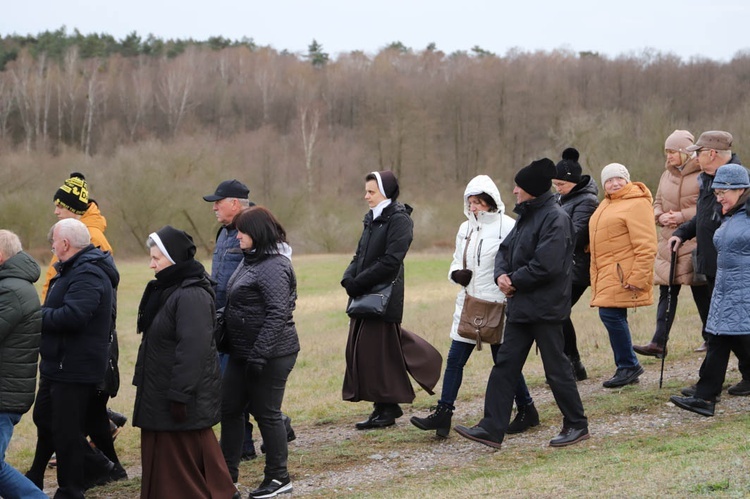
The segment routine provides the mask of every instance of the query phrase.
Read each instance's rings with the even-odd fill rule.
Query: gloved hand
[[[245,373],[247,378],[251,379],[260,377],[262,373],[265,366],[265,362],[258,360],[250,360],[246,362],[245,369]]]
[[[349,278],[342,281],[342,286],[344,286],[349,297],[354,297],[359,296],[365,293],[364,289],[356,283],[354,279]]]
[[[187,404],[173,401],[170,401],[170,414],[174,422],[179,423],[186,421],[187,417]]]
[[[456,270],[451,273],[451,279],[455,282],[465,287],[470,283],[473,273],[470,269],[461,269],[460,270]]]

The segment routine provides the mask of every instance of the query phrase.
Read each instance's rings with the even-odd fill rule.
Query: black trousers
[[[283,421],[281,410],[287,379],[296,361],[297,354],[269,359],[260,376],[247,376],[245,370],[245,362],[230,357],[222,383],[221,449],[233,482],[238,482],[238,469],[244,440],[245,424],[244,414],[246,407],[255,419],[263,440],[266,453],[265,476],[272,478],[285,478],[288,474],[287,465],[288,453],[286,428]]]
[[[58,490],[54,498],[84,498],[84,471],[85,457],[91,450],[85,438],[87,417],[91,403],[97,392],[96,385],[55,382],[42,377],[36,399],[33,414],[33,418],[37,428],[37,446],[34,466],[38,466],[37,460],[44,461],[42,466],[46,466],[52,451],[57,453],[57,472]]]
[[[700,377],[696,387],[696,397],[701,399],[715,401],[716,396],[720,394],[725,378],[730,354],[732,350],[740,360],[750,358],[750,335],[715,335],[708,332],[707,349],[706,356],[700,370]]]
[[[580,360],[580,354],[577,348],[577,341],[576,332],[570,317],[569,316],[563,324],[564,344],[564,353],[573,361]],[[586,285],[573,284],[571,298],[571,307],[577,303],[588,286]]]
[[[510,420],[516,387],[531,347],[535,341],[541,355],[547,381],[563,417],[563,427],[580,429],[588,426],[582,403],[568,358],[563,352],[563,336],[561,323],[543,323],[507,323],[503,342],[495,358],[495,363],[491,371],[486,390],[484,416],[479,425],[500,441],[504,438]]]
[[[667,307],[669,299],[669,295],[670,286],[662,285],[659,287],[660,293],[657,308],[657,314],[656,329],[652,341],[658,345],[662,345],[668,330],[671,331],[672,325],[675,319],[679,293],[683,285],[675,285],[671,286],[671,299],[669,315],[667,318]],[[713,285],[702,285],[700,286],[690,286],[693,297],[700,317],[702,322],[702,336],[705,341],[706,335],[705,326],[708,315]]]

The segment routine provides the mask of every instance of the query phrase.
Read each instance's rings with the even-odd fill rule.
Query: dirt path
[[[433,432],[423,432],[425,445],[418,448],[396,449],[387,453],[374,453],[368,456],[368,462],[362,464],[360,459],[350,467],[310,475],[291,466],[295,495],[345,493],[355,487],[359,488],[364,484],[375,484],[406,474],[426,471],[443,467],[458,467],[496,450],[469,441],[452,432],[448,439],[436,439]],[[705,418],[676,408],[667,400],[672,391],[664,390],[664,404],[658,409],[636,414],[612,414],[606,418],[590,419],[591,442],[614,435],[652,434],[663,428],[694,427],[711,423],[712,418]],[[364,434],[354,429],[353,422],[321,426],[294,425],[298,438],[290,446],[292,460],[295,449],[311,451],[347,439],[357,442]],[[546,448],[550,439],[558,434],[560,419],[556,414],[553,419],[543,420],[539,426],[523,434],[507,436],[503,444],[504,449],[528,447]],[[665,378],[669,380],[696,380],[696,359],[685,359],[679,362],[670,362]],[[750,397],[733,397],[724,392],[715,417],[750,411]],[[472,424],[476,421],[467,421],[467,415],[481,414],[483,401],[478,399],[468,402],[460,402],[453,423]],[[597,378],[579,382],[578,387],[585,406],[588,398],[610,392],[601,386],[602,379]],[[424,415],[425,411],[415,411],[409,406],[404,406],[404,416],[398,420],[397,425],[382,431],[420,432],[409,423],[409,418],[415,414]],[[646,373],[641,377],[640,386],[654,390],[658,384],[658,367],[652,363],[646,367]],[[538,408],[554,404],[551,392],[544,386],[530,390]],[[88,497],[126,498],[132,494],[109,492],[105,489],[92,489]],[[54,471],[48,470],[45,492],[52,496],[56,488]],[[735,382],[740,378],[734,363],[727,376],[727,382]],[[244,498],[255,484],[248,481],[239,485]],[[141,470],[138,465],[127,469],[130,478],[140,476]]]

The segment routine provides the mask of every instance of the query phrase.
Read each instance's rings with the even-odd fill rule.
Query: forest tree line
[[[133,34],[120,41],[108,35],[83,35],[63,29],[33,37],[7,36],[0,41],[0,160],[9,165],[0,172],[5,188],[0,204],[0,225],[18,229],[28,246],[45,246],[44,235],[51,222],[51,196],[71,171],[84,171],[92,184],[92,194],[108,217],[114,244],[127,254],[141,251],[144,235],[167,222],[193,230],[209,252],[216,226],[200,198],[225,178],[237,177],[250,185],[252,197],[280,213],[301,251],[350,251],[366,207],[361,200],[363,174],[374,169],[394,169],[402,184],[405,201],[415,205],[416,247],[452,246],[452,233],[462,217],[460,196],[467,181],[479,172],[491,175],[498,184],[509,212],[513,206],[512,183],[515,170],[544,155],[557,162],[561,151],[570,145],[579,149],[585,172],[597,176],[603,165],[615,161],[627,165],[633,177],[655,189],[663,169],[663,142],[674,129],[688,129],[697,137],[703,130],[722,129],[733,132],[739,157],[746,156],[750,118],[750,54],[740,52],[728,63],[696,58],[686,61],[674,55],[650,51],[609,58],[596,53],[509,51],[501,56],[480,49],[446,54],[433,45],[416,50],[395,42],[372,54],[354,51],[331,58],[315,40],[304,55],[256,45],[251,39],[167,40]]]

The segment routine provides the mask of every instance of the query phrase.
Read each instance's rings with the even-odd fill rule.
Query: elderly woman
[[[613,377],[602,384],[607,388],[616,388],[636,382],[643,371],[633,351],[631,335],[627,319],[627,309],[653,304],[653,269],[657,245],[653,218],[651,193],[642,182],[630,182],[630,175],[626,167],[616,162],[603,167],[601,181],[605,191],[605,197],[589,221],[591,261],[590,271],[592,291],[591,306],[599,308],[599,315],[607,330],[617,369]]]
[[[515,225],[515,221],[505,214],[499,191],[492,179],[486,175],[480,175],[473,178],[467,185],[463,196],[464,214],[468,219],[461,224],[457,233],[455,249],[448,277],[453,282],[462,286],[457,295],[450,335],[452,340],[446,363],[441,395],[435,410],[424,418],[415,416],[409,420],[418,428],[424,430],[435,430],[438,437],[447,437],[451,427],[451,422],[457,396],[462,383],[463,369],[475,348],[476,342],[457,334],[466,294],[486,301],[505,302],[506,298],[494,281],[494,262],[500,244]],[[522,377],[516,391],[515,400],[518,412],[506,433],[519,433],[539,424],[539,416]],[[490,345],[493,359],[500,345]]]
[[[139,306],[137,326],[143,337],[138,352],[133,382],[137,389],[132,424],[141,428],[142,498],[188,497],[193,498],[231,498],[238,494],[228,472],[212,427],[219,421],[221,379],[213,336],[215,316],[213,289],[203,267],[194,257],[196,248],[190,235],[169,225],[149,235],[147,242],[150,255],[150,267],[155,273],[155,279],[148,283]]]
[[[655,332],[649,344],[633,346],[635,352],[642,355],[660,358],[664,355],[667,332],[670,330],[676,314],[678,296],[683,285],[690,285],[692,294],[702,322],[704,331],[710,303],[710,288],[703,283],[695,283],[692,259],[692,253],[696,246],[695,240],[691,240],[680,246],[676,256],[674,282],[669,282],[671,254],[668,242],[677,227],[695,216],[699,190],[698,177],[701,171],[697,158],[686,149],[693,145],[693,134],[684,130],[676,130],[665,140],[665,151],[666,157],[665,170],[660,180],[654,204],[654,214],[658,230],[658,249],[655,267],[655,283],[659,285],[659,296]],[[668,317],[667,307],[668,299],[670,304]]]
[[[364,227],[356,252],[341,281],[350,299],[367,293],[375,287],[392,283],[392,293],[384,314],[379,317],[351,317],[346,352],[346,369],[342,392],[342,399],[353,402],[365,400],[374,402],[374,410],[367,419],[354,425],[357,430],[390,427],[403,413],[398,403],[411,403],[415,397],[409,374],[430,394],[439,378],[442,359],[439,353],[425,341],[401,327],[404,301],[404,260],[413,238],[413,223],[410,216],[411,207],[398,202],[399,186],[395,175],[390,171],[370,172],[365,178],[365,198],[370,208],[363,221]]]
[[[227,351],[229,358],[223,380],[221,411],[221,447],[232,479],[237,482],[245,428],[243,415],[246,407],[255,419],[263,439],[266,458],[263,480],[259,487],[251,492],[249,498],[269,497],[293,491],[287,467],[288,454],[287,433],[281,411],[287,380],[295,364],[300,345],[293,317],[297,295],[297,281],[291,261],[291,249],[286,241],[286,232],[271,212],[262,207],[256,206],[243,211],[234,218],[243,255],[243,260],[228,281],[224,322],[228,339]]]
[[[716,401],[722,389],[731,350],[741,358],[750,356],[750,289],[747,284],[750,280],[750,210],[747,202],[750,197],[750,176],[745,168],[736,164],[727,164],[719,168],[711,185],[720,204],[724,220],[714,234],[713,241],[718,254],[716,282],[711,299],[708,318],[706,323],[707,341],[707,353],[700,371],[700,377],[693,396],[673,396],[669,399],[678,407],[706,416],[713,416]]]

